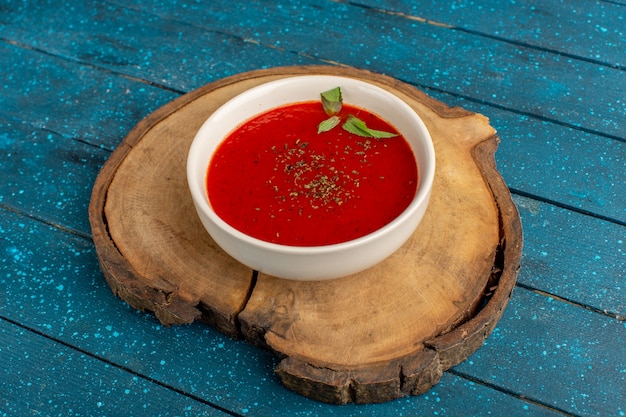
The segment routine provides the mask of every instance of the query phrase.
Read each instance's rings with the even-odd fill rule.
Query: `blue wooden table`
[[[72,2],[3,0],[0,11],[0,416],[50,415],[165,416],[411,416],[415,415],[464,416],[625,416],[626,407],[626,4],[623,0],[519,1],[453,1],[438,5],[428,1],[317,1],[251,2],[97,1]],[[166,328],[151,314],[136,311],[112,294],[100,273],[87,215],[92,186],[102,164],[131,129],[154,110],[185,93],[227,76],[261,68],[320,64],[350,66],[386,74],[413,85],[449,106],[459,106],[488,116],[502,140],[495,158],[521,215],[525,237],[522,267],[512,299],[495,331],[472,357],[445,373],[439,385],[422,395],[379,404],[335,406],[315,402],[285,389],[272,372],[278,360],[271,354],[241,341],[235,341],[200,323]]]

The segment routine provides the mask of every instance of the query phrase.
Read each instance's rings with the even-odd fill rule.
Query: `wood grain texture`
[[[86,214],[89,203],[87,196],[91,193],[94,179],[110,152],[76,141],[70,140],[52,132],[36,129],[27,124],[9,119],[0,114],[0,152],[4,152],[0,159],[0,175],[4,183],[0,199],[3,203],[23,210],[36,217],[43,218],[52,223],[87,234],[90,226]],[[54,172],[63,172],[63,176],[50,175]],[[26,177],[30,181],[22,181]]]
[[[379,402],[422,391],[439,380],[442,371],[461,361],[480,346],[497,321],[514,285],[521,251],[519,218],[492,159],[498,142],[485,117],[443,105],[411,87],[390,78],[360,70],[325,67],[288,67],[242,74],[201,88],[160,109],[137,126],[108,160],[94,186],[90,217],[101,266],[114,292],[137,308],[153,311],[165,325],[202,319],[230,336],[243,337],[291,359],[276,368],[285,385],[301,393],[329,402]],[[261,275],[254,281],[252,271],[232,260],[203,232],[187,191],[184,170],[187,146],[210,112],[238,92],[276,77],[315,72],[364,78],[395,92],[415,109],[429,128],[436,149],[438,169],[430,205],[422,225],[405,245],[384,262],[360,274],[328,282],[295,282]],[[509,268],[503,272],[506,241],[513,242],[506,257]],[[302,387],[291,382],[313,380],[313,386]],[[501,286],[500,297],[485,297]],[[319,369],[330,369],[332,374],[320,373]],[[343,382],[336,384],[335,372]],[[329,376],[332,381],[315,379]]]
[[[626,319],[625,281],[626,275],[626,228],[610,222],[573,212],[569,210],[523,197],[515,196],[514,201],[519,209],[524,229],[525,251],[522,262],[523,266],[517,282],[529,287],[567,300],[597,311],[601,311],[623,321]],[[569,262],[576,259],[576,268],[572,268]]]
[[[528,392],[529,398],[542,398],[542,402],[572,415],[591,416],[610,416],[623,414],[626,396],[626,362],[614,363],[615,358],[626,358],[626,333],[623,321],[601,315],[567,302],[518,287],[515,292],[515,301],[507,309],[497,329],[471,359],[454,368],[463,374],[470,374],[482,381],[500,384],[507,390]],[[511,345],[505,341],[515,336],[522,342]],[[599,387],[584,394],[587,386]],[[524,361],[519,357],[530,358]]]
[[[623,7],[614,2],[577,0],[570,1],[565,5],[558,0],[545,1],[535,4],[523,4],[512,1],[485,1],[480,3],[462,2],[453,5],[447,4],[436,4],[422,0],[400,1],[396,0],[378,1],[359,1],[360,5],[391,13],[398,13],[412,19],[423,20],[431,24],[445,26],[499,39],[543,49],[547,49],[593,61],[605,65],[626,68],[626,51],[623,47],[624,34],[619,28],[623,27]]]
[[[208,113],[220,105],[220,101],[210,98],[202,100],[202,94],[192,93],[157,111],[141,122],[115,151],[104,166],[95,183],[90,211],[94,240],[102,249],[99,254],[107,280],[116,293],[135,307],[153,311],[164,324],[189,323],[197,319],[206,321],[232,337],[237,337],[236,317],[246,299],[253,277],[253,272],[226,255],[207,235],[195,213],[186,183],[185,164],[188,145]],[[183,106],[190,112],[189,118],[181,119],[173,116]],[[123,187],[115,187],[119,181]],[[141,204],[142,211],[135,210]]]

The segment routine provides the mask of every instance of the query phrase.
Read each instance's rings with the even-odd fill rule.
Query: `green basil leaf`
[[[343,129],[351,133],[364,137],[373,137],[369,133],[368,129],[365,123],[356,117],[351,114],[346,121],[342,126]]]
[[[395,137],[399,135],[396,133],[389,132],[371,129],[368,129],[368,131],[371,135],[374,138],[381,139]]]
[[[333,116],[339,113],[342,107],[342,96],[340,86],[335,88],[321,93],[321,99],[324,110],[328,116]]]
[[[377,130],[368,128],[365,122],[364,122],[351,114],[343,125],[343,129],[349,132],[363,137],[382,138],[388,138],[398,136],[398,134],[394,133]]]
[[[331,130],[339,124],[341,120],[339,116],[333,116],[321,122],[318,126],[318,134],[324,132]]]

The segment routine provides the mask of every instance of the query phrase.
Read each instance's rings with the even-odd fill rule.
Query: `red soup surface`
[[[218,147],[209,165],[207,176],[207,189],[210,203],[218,216],[233,227],[244,233],[264,241],[293,246],[316,246],[340,243],[367,235],[392,221],[409,205],[416,193],[418,174],[414,156],[405,138],[401,136],[383,139],[365,138],[350,133],[338,126],[327,132],[317,134],[317,124],[328,118],[319,102],[305,102],[273,109],[248,121],[233,131]],[[364,110],[344,104],[340,116],[354,115],[366,123],[370,129],[397,132],[389,123]]]

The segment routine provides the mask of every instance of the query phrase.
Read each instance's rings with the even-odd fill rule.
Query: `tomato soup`
[[[418,182],[418,172],[413,152],[403,136],[382,139],[366,138],[353,134],[339,127],[323,133],[317,133],[317,124],[328,118],[319,102],[305,102],[273,109],[248,121],[233,131],[219,146],[210,163],[207,174],[207,188],[210,204],[218,216],[233,227],[248,235],[265,241],[292,246],[316,246],[340,243],[364,236],[388,224],[406,208],[415,196]],[[344,104],[340,116],[355,115],[373,129],[396,132],[395,128],[380,118],[364,110]]]

